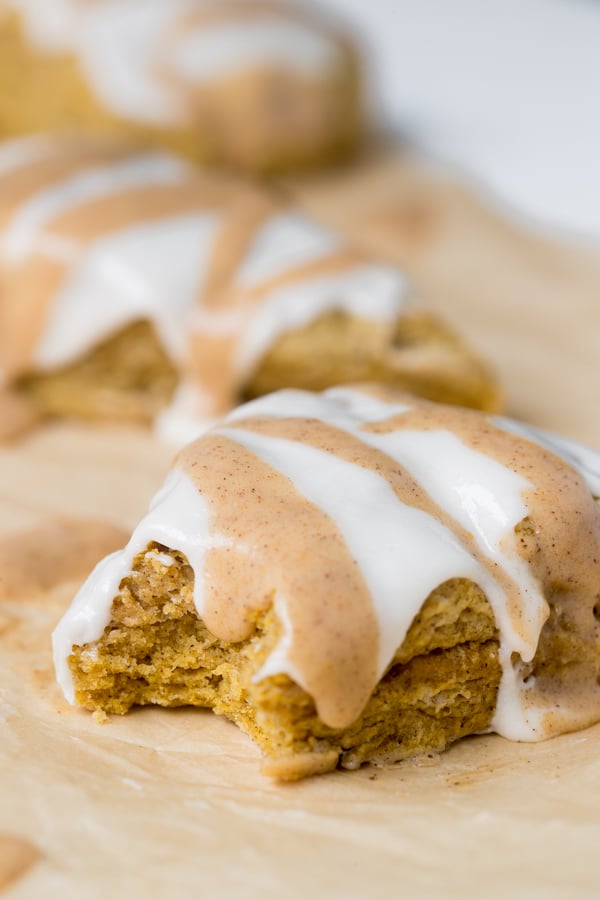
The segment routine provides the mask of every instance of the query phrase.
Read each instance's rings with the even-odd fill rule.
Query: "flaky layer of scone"
[[[597,606],[600,563],[600,461],[594,452],[511,421],[412,398],[382,386],[331,389],[323,394],[287,390],[246,404],[178,455],[174,469],[123,552],[106,559],[91,576],[54,634],[58,678],[68,699],[91,710],[124,714],[133,704],[192,705],[211,708],[238,723],[263,749],[265,772],[283,780],[367,762],[389,762],[440,750],[464,735],[492,730],[516,740],[538,740],[600,720],[600,613]]]
[[[151,422],[166,410],[168,423],[217,415],[244,399],[286,386],[316,389],[363,379],[387,382],[433,399],[488,409],[496,409],[501,398],[493,377],[473,353],[414,298],[402,271],[362,258],[337,235],[283,204],[265,189],[193,167],[170,155],[134,152],[120,144],[56,140],[40,137],[0,146],[0,377],[40,415]]]
[[[45,0],[41,5],[12,0],[0,0],[0,137],[76,128],[91,133],[125,135],[147,145],[165,146],[198,161],[225,164],[257,172],[271,172],[323,164],[348,154],[357,142],[361,124],[361,104],[357,56],[347,40],[304,10],[271,0],[196,3],[189,0],[150,0],[139,4],[109,0],[82,3],[77,0]]]
[[[92,711],[124,715],[133,705],[192,706],[208,708],[231,719],[257,742],[264,754],[263,772],[285,781],[342,767],[352,769],[366,762],[389,763],[421,754],[440,751],[460,737],[487,729],[492,719],[501,674],[494,617],[482,591],[465,580],[448,581],[429,596],[360,716],[347,728],[330,728],[318,717],[312,697],[286,675],[275,675],[256,682],[254,678],[281,637],[281,626],[272,609],[258,615],[250,638],[236,643],[223,642],[208,630],[194,607],[192,570],[184,556],[154,543],[136,558],[131,575],[123,581],[113,604],[110,623],[99,642],[75,648],[70,661],[77,704]]]

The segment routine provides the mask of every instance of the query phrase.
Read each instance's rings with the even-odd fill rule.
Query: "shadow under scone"
[[[283,780],[292,780],[337,767],[354,768],[365,762],[391,762],[442,749],[461,737],[484,730],[491,724],[501,674],[496,627],[488,601],[478,587],[465,579],[452,579],[433,591],[417,615],[403,643],[358,719],[347,728],[333,729],[319,719],[312,698],[286,675],[271,676],[255,683],[253,679],[280,638],[280,627],[272,609],[256,615],[254,634],[238,644],[220,641],[206,629],[193,604],[193,571],[182,554],[154,543],[136,557],[131,575],[123,579],[102,638],[93,645],[75,646],[69,661],[74,680],[77,703],[89,709],[122,714],[137,704],[207,707],[233,720],[257,742],[264,754],[263,772]],[[165,553],[173,562],[165,566]]]

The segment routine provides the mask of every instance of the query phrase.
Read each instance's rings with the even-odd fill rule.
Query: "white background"
[[[600,0],[321,0],[362,35],[380,118],[434,159],[448,162],[472,178],[506,209],[526,216],[532,224],[600,241]]]

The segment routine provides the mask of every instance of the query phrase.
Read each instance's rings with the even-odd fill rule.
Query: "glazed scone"
[[[249,402],[179,453],[169,477],[123,551],[110,556],[96,568],[57,627],[53,637],[56,671],[67,700],[99,713],[124,713],[135,704],[208,707],[236,722],[263,749],[265,773],[283,780],[371,762],[390,762],[441,750],[461,736],[493,730],[513,740],[540,740],[600,721],[600,455],[512,421],[416,399],[381,386],[333,388],[322,394],[288,390]]]
[[[74,128],[97,134],[122,134],[144,143],[164,146],[203,162],[226,164],[256,172],[272,172],[322,164],[348,154],[355,147],[360,129],[360,86],[356,53],[347,40],[302,7],[273,0],[33,0],[0,0],[0,136]]]
[[[182,422],[193,422],[226,411],[242,399],[286,386],[319,389],[338,383],[369,379],[388,381],[434,399],[491,409],[499,403],[499,390],[483,364],[443,325],[411,298],[408,283],[400,270],[363,259],[332,232],[285,206],[267,190],[227,176],[208,172],[167,154],[134,152],[114,143],[101,144],[39,137],[0,145],[0,367],[4,420],[19,413],[19,421],[28,421],[21,407],[24,400],[40,415],[156,423],[161,433],[172,432]]]

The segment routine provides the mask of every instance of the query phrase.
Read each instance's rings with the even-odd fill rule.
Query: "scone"
[[[356,144],[360,128],[360,95],[357,56],[348,41],[303,8],[274,0],[32,0],[0,0],[0,137],[73,127],[97,134],[117,133],[175,150],[203,162],[226,164],[257,172],[271,172],[322,164],[348,154]]]
[[[282,204],[270,192],[232,177],[214,174],[162,153],[135,153],[111,142],[102,144],[37,137],[0,145],[0,367],[4,432],[27,420],[24,401],[41,416],[64,416],[153,423],[164,433],[225,411],[243,399],[286,386],[319,389],[338,383],[365,379],[389,381],[434,399],[488,408],[498,405],[500,392],[485,366],[443,325],[412,299],[402,271],[363,259],[334,234]]]
[[[600,455],[509,420],[412,398],[381,386],[331,388],[323,394],[286,390],[248,403],[178,454],[173,470],[124,550],[107,558],[93,572],[53,634],[57,676],[68,701],[102,713],[124,713],[135,704],[206,706],[236,722],[263,749],[265,773],[284,780],[370,762],[383,763],[441,750],[462,736],[492,730],[513,740],[539,740],[600,721]]]

